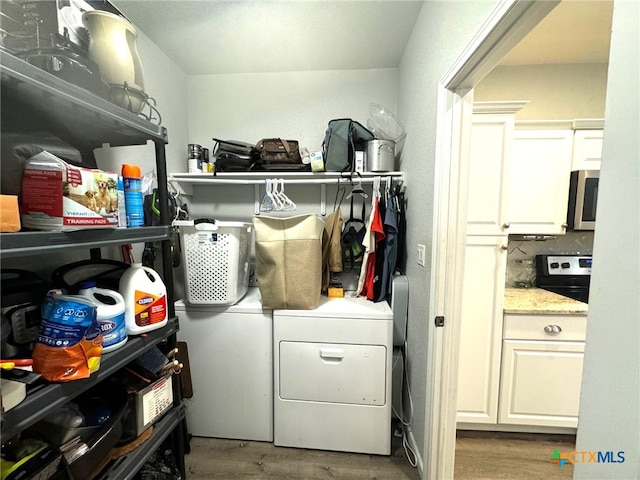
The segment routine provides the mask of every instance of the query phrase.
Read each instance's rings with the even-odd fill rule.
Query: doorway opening
[[[561,2],[539,1],[529,2],[513,1],[499,4],[461,56],[440,82],[438,108],[438,189],[446,194],[437,199],[437,231],[448,233],[436,235],[439,242],[436,266],[437,278],[446,279],[437,286],[433,297],[438,305],[438,311],[446,312],[448,318],[460,318],[461,306],[458,299],[463,285],[467,202],[466,197],[469,172],[469,144],[475,87],[496,67],[505,55]],[[458,352],[460,335],[459,322],[451,322],[448,328],[433,340],[434,348],[443,354],[436,361],[434,386],[428,386],[433,415],[426,427],[425,437],[433,439],[424,451],[426,478],[452,478],[454,474],[454,454],[456,439],[456,413],[455,390],[457,382]]]

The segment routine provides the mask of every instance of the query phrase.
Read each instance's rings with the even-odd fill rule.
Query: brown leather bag
[[[302,161],[299,149],[299,143],[295,140],[288,140],[277,138],[266,138],[261,140],[256,144],[256,148],[259,153],[261,162],[266,165],[270,163],[279,164],[301,164]]]

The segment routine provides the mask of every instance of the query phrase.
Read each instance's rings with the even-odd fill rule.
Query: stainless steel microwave
[[[567,220],[568,230],[595,230],[599,175],[599,170],[579,170],[571,172]]]

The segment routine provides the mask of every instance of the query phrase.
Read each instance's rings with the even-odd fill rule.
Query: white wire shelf
[[[366,172],[358,174],[354,172],[245,172],[233,173],[227,172],[215,174],[209,173],[170,173],[167,180],[183,185],[230,184],[243,184],[248,185],[263,184],[266,179],[283,178],[287,184],[333,184],[360,180],[363,184],[372,183],[375,177],[387,177],[398,178],[404,182],[404,172],[395,171],[391,172]]]
[[[326,186],[332,184],[350,184],[355,183],[372,184],[375,178],[385,179],[400,182],[406,187],[406,180],[404,172],[397,171],[389,172],[364,172],[359,174],[354,172],[283,172],[228,172],[215,174],[211,173],[172,173],[168,175],[168,181],[179,193],[187,195],[193,195],[193,186],[240,185],[254,185],[254,196],[255,214],[260,215],[260,204],[262,197],[260,186],[266,185],[266,180],[283,179],[285,184],[315,184],[320,186],[320,210],[322,215],[326,215]]]

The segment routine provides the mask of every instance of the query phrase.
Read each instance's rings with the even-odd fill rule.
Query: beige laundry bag
[[[319,304],[322,284],[322,239],[324,223],[320,216],[312,214],[281,218],[260,216],[253,217],[255,237],[256,271],[263,307],[271,309],[296,309],[307,310],[316,308]]]

